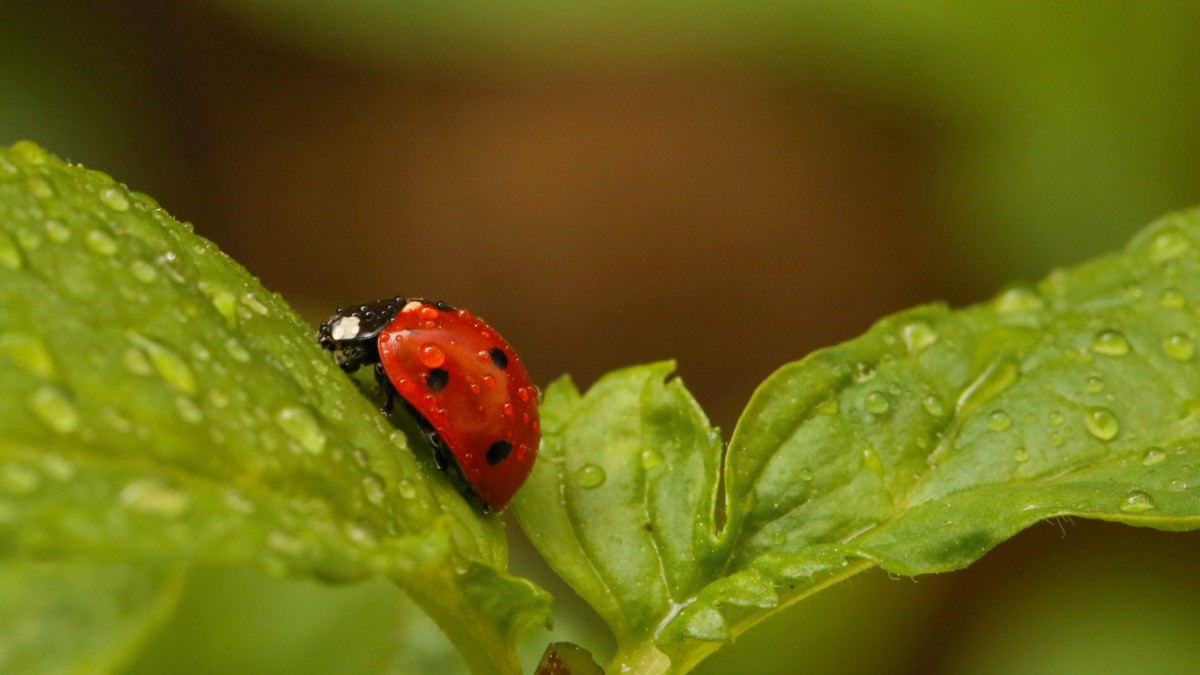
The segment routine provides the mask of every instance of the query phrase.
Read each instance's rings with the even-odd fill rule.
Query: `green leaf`
[[[119,565],[98,566],[58,562],[0,562],[0,673],[107,672],[116,669],[143,640],[170,612],[178,597],[182,575]]]
[[[31,558],[77,557],[116,562],[253,564],[274,574],[344,580],[384,574],[401,585],[436,619],[479,672],[519,672],[513,645],[516,635],[545,616],[548,598],[531,584],[504,575],[508,554],[501,520],[479,515],[424,456],[417,458],[404,435],[391,426],[316,346],[312,330],[278,297],[186,225],[175,221],[147,196],[131,192],[101,173],[65,164],[29,143],[0,151],[0,382],[0,556]]]
[[[922,307],[884,319],[863,336],[780,369],[757,390],[740,421],[727,450],[723,503],[716,485],[720,447],[714,432],[677,380],[663,384],[669,363],[629,369],[606,376],[583,397],[565,380],[547,390],[542,458],[515,506],[522,525],[553,567],[608,621],[619,642],[614,665],[640,672],[682,671],[781,607],[873,565],[907,576],[963,568],[1024,527],[1046,518],[1074,515],[1171,530],[1200,528],[1200,362],[1193,345],[1200,337],[1200,211],[1171,215],[1146,230],[1123,253],[1051,275],[1038,286],[1013,286],[986,304],[953,311],[941,306]],[[600,486],[583,469],[599,466],[609,478]],[[723,528],[712,514],[725,512]]]

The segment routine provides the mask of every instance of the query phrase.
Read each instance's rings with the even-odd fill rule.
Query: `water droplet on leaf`
[[[1147,451],[1142,461],[1143,465],[1148,466],[1160,463],[1166,459],[1166,453],[1162,450],[1157,448],[1153,448]]]
[[[1112,411],[1105,408],[1090,408],[1085,411],[1084,421],[1085,426],[1090,434],[1103,441],[1112,440],[1119,432],[1119,423],[1117,417]]]
[[[1021,286],[1005,290],[997,296],[994,302],[994,307],[997,312],[1004,314],[1025,311],[1036,311],[1042,309],[1044,304],[1042,299],[1035,290]]]
[[[1165,338],[1163,345],[1164,351],[1172,358],[1181,362],[1186,362],[1192,360],[1194,353],[1194,343],[1186,334],[1178,333]]]
[[[890,404],[887,396],[880,392],[876,391],[871,391],[863,398],[863,404],[866,410],[877,415],[885,413],[889,410]]]
[[[1139,513],[1154,509],[1156,505],[1151,496],[1144,492],[1138,491],[1134,491],[1128,495],[1119,507],[1121,511],[1128,513]]]
[[[111,256],[118,251],[118,245],[108,234],[100,230],[92,230],[87,235],[86,240],[88,247],[97,253],[104,256]]]
[[[907,349],[910,354],[917,354],[937,341],[938,337],[937,334],[927,323],[918,321],[905,325],[901,330],[901,336]]]
[[[307,451],[314,454],[322,452],[325,447],[327,440],[316,419],[307,409],[297,406],[287,406],[279,410],[276,415],[276,420],[281,428]]]
[[[111,187],[101,191],[98,198],[108,207],[116,211],[126,211],[129,207],[129,201],[123,192],[119,188]]]
[[[1126,354],[1130,351],[1130,345],[1124,334],[1119,331],[1112,329],[1108,329],[1098,333],[1094,338],[1091,347],[1092,351],[1101,354],[1109,356],[1122,356]]]
[[[940,417],[945,413],[944,408],[939,400],[936,396],[931,395],[926,397],[922,400],[922,405],[926,412],[935,417]]]
[[[589,463],[582,466],[576,473],[576,478],[582,488],[589,489],[596,488],[604,484],[606,480],[606,474],[604,469],[594,464]]]
[[[29,401],[30,406],[34,414],[40,421],[54,432],[62,435],[69,434],[79,429],[82,421],[78,411],[74,405],[58,387],[52,386],[43,386],[34,392]]]
[[[126,509],[142,513],[166,517],[174,517],[180,515],[188,505],[188,498],[186,494],[168,485],[160,478],[142,478],[127,484],[118,495],[118,503]]]
[[[1012,422],[1010,417],[1003,409],[992,412],[988,419],[989,428],[993,431],[1004,431],[1011,427]]]

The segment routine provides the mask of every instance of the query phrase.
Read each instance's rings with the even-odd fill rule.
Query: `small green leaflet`
[[[685,672],[712,651],[780,608],[875,564],[896,574],[915,575],[963,568],[1031,523],[1068,514],[1170,530],[1200,528],[1200,314],[1200,215],[1199,211],[1170,215],[1146,229],[1123,253],[1052,274],[1040,284],[1012,286],[989,303],[954,311],[935,304],[885,318],[863,336],[781,368],[760,387],[746,409],[724,454],[717,433],[678,380],[668,380],[669,362],[610,373],[583,395],[566,379],[546,391],[543,450],[528,486],[513,504],[522,526],[556,571],[607,620],[619,645],[610,670]]]

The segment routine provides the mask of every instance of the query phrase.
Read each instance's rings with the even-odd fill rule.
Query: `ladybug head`
[[[405,297],[397,297],[354,306],[338,308],[335,314],[319,326],[318,342],[321,347],[334,353],[336,362],[344,371],[351,372],[363,365],[378,360],[377,338],[379,334],[405,304]]]

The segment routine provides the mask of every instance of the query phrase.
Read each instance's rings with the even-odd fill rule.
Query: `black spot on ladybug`
[[[492,361],[499,369],[503,370],[507,368],[508,364],[508,359],[503,350],[497,347],[494,347],[489,350],[489,355]]]
[[[501,440],[492,444],[485,455],[489,465],[495,466],[507,458],[511,451],[512,445],[509,441]]]
[[[435,392],[439,392],[448,384],[449,378],[449,374],[446,370],[439,368],[433,368],[428,373],[426,379],[426,383],[429,389]]]

